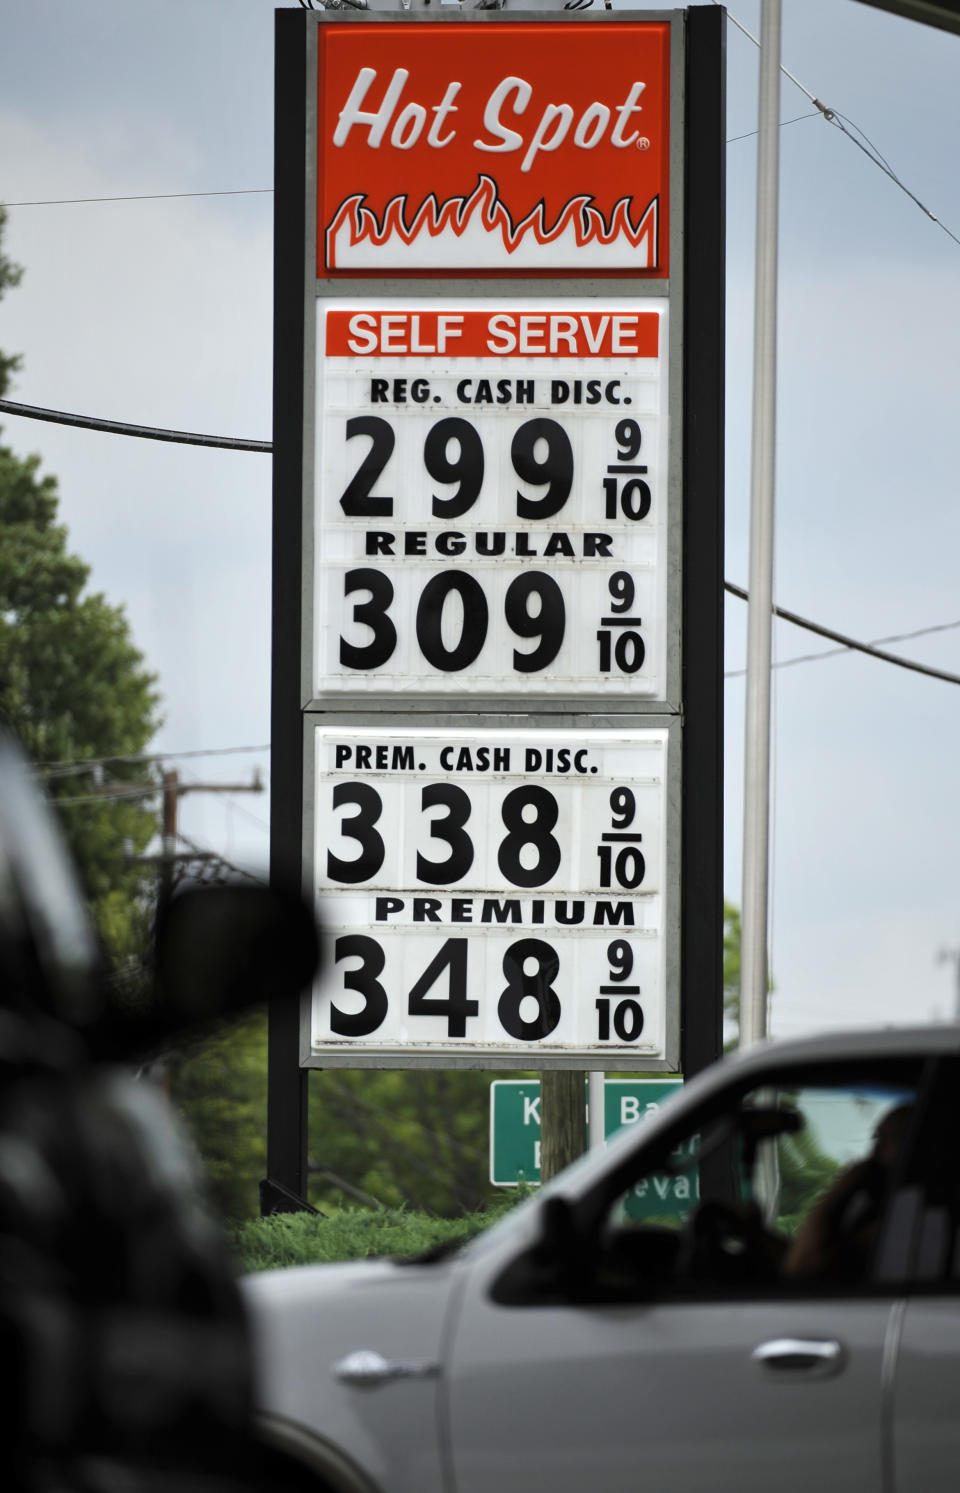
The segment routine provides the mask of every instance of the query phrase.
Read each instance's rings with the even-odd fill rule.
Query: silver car
[[[298,1268],[250,1277],[243,1283],[259,1346],[260,1410],[268,1435],[315,1468],[341,1493],[604,1493],[641,1487],[680,1493],[820,1493],[938,1493],[960,1483],[960,1172],[952,1148],[960,1133],[960,1027],[946,1026],[837,1036],[773,1045],[724,1061],[692,1081],[654,1117],[579,1161],[473,1243],[448,1257]]]

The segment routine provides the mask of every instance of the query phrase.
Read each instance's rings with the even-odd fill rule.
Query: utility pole
[[[181,783],[177,769],[165,770],[162,775],[163,798],[161,855],[159,859],[161,870],[161,897],[167,897],[172,893],[174,882],[174,867],[179,861],[197,858],[197,851],[186,855],[180,854],[177,849],[179,839],[178,814],[180,799],[188,793],[217,793],[264,792],[264,786],[258,767],[254,772],[252,781],[248,783]]]
[[[587,1074],[581,1070],[548,1069],[541,1072],[541,1180],[546,1182],[587,1150],[586,1106],[585,1095]]]
[[[175,868],[179,863],[203,859],[217,860],[215,853],[192,850],[187,853],[179,852],[178,812],[180,799],[188,793],[227,793],[264,792],[264,786],[259,769],[255,768],[252,781],[243,783],[182,783],[176,769],[164,770],[161,776],[162,808],[161,817],[161,847],[158,855],[143,855],[135,858],[137,865],[157,865],[159,873],[159,895],[161,902],[170,897],[175,887]],[[155,785],[137,785],[143,787],[144,794],[157,792]],[[108,786],[100,790],[107,796],[111,791]]]

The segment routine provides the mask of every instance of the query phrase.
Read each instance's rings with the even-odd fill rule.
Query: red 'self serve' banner
[[[370,273],[621,274],[667,277],[669,177],[669,25],[633,22],[560,26],[530,22],[496,26],[468,23],[320,26],[317,275]]]

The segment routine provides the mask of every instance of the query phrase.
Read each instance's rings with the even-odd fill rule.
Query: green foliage
[[[489,1074],[475,1071],[412,1070],[360,1071],[332,1070],[311,1079],[310,1156],[387,1207],[403,1205],[428,1213],[450,1216],[477,1209],[497,1195],[489,1184]],[[338,1193],[319,1176],[314,1187],[318,1199],[337,1199]]]
[[[216,1210],[226,1219],[253,1218],[259,1211],[259,1183],[266,1175],[267,1030],[265,1013],[257,1011],[220,1029],[214,1036],[177,1056],[171,1074],[171,1096],[205,1169],[209,1194]]]
[[[839,1172],[839,1163],[820,1150],[811,1128],[805,1127],[799,1131],[781,1136],[776,1144],[780,1183],[779,1213],[778,1226],[783,1232],[792,1236],[811,1208],[826,1191]]]
[[[0,300],[6,291],[18,284],[22,273],[21,268],[8,259],[0,247]],[[0,397],[4,396],[8,390],[11,374],[19,368],[20,358],[7,356],[0,353]],[[7,217],[6,210],[0,206],[0,244],[2,239]]]
[[[489,1184],[489,1074],[470,1071],[330,1070],[311,1074],[309,1149],[312,1168],[308,1201],[325,1211],[353,1200],[387,1208],[402,1207],[454,1219],[501,1200],[502,1192]],[[203,1162],[213,1204],[225,1219],[254,1217],[259,1210],[259,1183],[266,1175],[265,1133],[267,1036],[265,1016],[259,1012],[230,1025],[175,1060],[170,1094]]]
[[[0,446],[0,719],[20,740],[29,757],[40,763],[133,755],[143,751],[157,726],[155,678],[144,669],[142,656],[133,645],[122,609],[109,605],[102,595],[85,592],[90,569],[68,550],[66,529],[56,522],[58,502],[55,478],[39,475],[37,457],[22,458]],[[155,814],[143,806],[143,799],[96,797],[94,777],[72,775],[48,781],[52,798],[90,798],[88,802],[65,805],[61,818],[100,932],[116,961],[141,944],[146,916],[142,901],[142,873],[126,865],[124,842],[140,853],[156,829]],[[145,782],[141,766],[118,762],[110,768],[110,787]]]
[[[512,1205],[508,1204],[457,1219],[439,1219],[398,1209],[370,1211],[346,1210],[328,1217],[298,1213],[253,1220],[231,1229],[231,1238],[239,1270],[249,1272],[299,1265],[380,1257],[411,1258],[435,1249],[463,1244],[489,1226]]]
[[[724,901],[723,949],[723,1002],[725,1018],[735,1023],[739,1023],[740,980],[741,968],[741,918],[739,909]]]

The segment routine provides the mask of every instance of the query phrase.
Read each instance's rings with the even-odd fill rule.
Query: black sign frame
[[[682,786],[680,865],[680,1067],[690,1077],[722,1052],[723,836],[723,653],[725,156],[725,11],[697,6],[685,12],[683,305]],[[310,29],[319,19],[309,11],[281,10],[276,13],[273,457],[273,556],[271,750],[271,881],[280,888],[301,888],[303,819],[302,630],[304,409],[313,392],[307,385],[305,331],[315,294],[314,234],[305,190],[315,135],[307,86]],[[301,1003],[275,1001],[269,1011],[267,1180],[261,1186],[264,1212],[303,1208],[307,1190],[307,1101],[309,1070],[301,1065]]]

